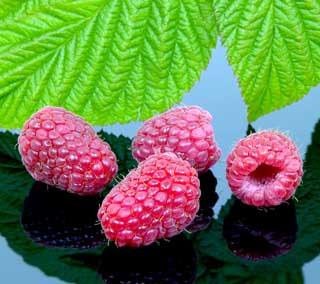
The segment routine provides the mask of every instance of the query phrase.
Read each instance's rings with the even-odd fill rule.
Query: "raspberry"
[[[154,154],[144,161],[140,163],[137,169],[131,171],[125,179],[112,189],[103,202],[99,210],[98,215],[103,229],[107,238],[115,241],[117,246],[126,246],[137,247],[151,244],[158,239],[165,238],[169,238],[182,232],[191,222],[194,218],[199,208],[199,200],[200,196],[199,181],[196,170],[187,162],[179,158],[173,153]]]
[[[135,250],[128,248],[106,248],[103,253],[101,264],[98,270],[105,282],[109,284],[126,284],[130,283],[139,284],[191,284],[195,283],[197,266],[197,257],[191,240],[179,238],[166,243],[156,244]]]
[[[273,258],[288,253],[292,248],[296,240],[297,228],[298,230],[294,204],[292,202],[284,203],[277,207],[265,210],[246,205],[236,200],[224,220],[223,233],[225,239],[231,252],[244,259],[255,261]]]
[[[85,249],[95,247],[102,244],[106,241],[105,237],[97,223],[98,220],[96,214],[98,210],[101,200],[100,196],[74,196],[73,194],[53,188],[48,189],[47,185],[40,182],[36,182],[25,199],[21,217],[21,223],[26,233],[34,242],[47,247],[72,248]]]
[[[218,194],[216,193],[216,189],[217,181],[211,170],[199,175],[201,193],[200,202],[200,208],[195,218],[190,225],[187,226],[186,230],[191,233],[194,233],[200,231],[206,230],[210,225],[212,221],[214,213],[212,209],[218,200]]]
[[[100,192],[114,177],[118,169],[115,155],[111,150],[109,144],[101,140],[95,133],[92,127],[87,124],[83,119],[62,108],[54,107],[45,107],[36,113],[26,122],[18,139],[19,149],[24,164],[27,170],[34,179],[80,195],[91,195]]]
[[[172,109],[145,122],[138,132],[132,143],[132,151],[134,158],[138,161],[142,161],[151,155],[155,153],[173,152],[183,159],[189,161],[194,168],[199,172],[203,172],[209,169],[220,158],[221,152],[214,139],[213,129],[211,124],[212,118],[208,112],[196,106],[183,107]]]
[[[290,139],[283,134],[275,131],[262,131],[250,135],[239,142],[227,158],[227,178],[229,185],[236,197],[246,204],[256,206],[276,206],[289,199],[294,193],[296,188],[300,183],[302,175],[302,162],[298,149]]]

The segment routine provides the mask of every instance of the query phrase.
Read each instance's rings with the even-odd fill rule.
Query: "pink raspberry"
[[[221,152],[214,139],[213,129],[211,124],[212,120],[212,116],[206,111],[196,106],[181,107],[170,110],[151,119],[145,122],[138,132],[132,143],[132,151],[134,158],[138,161],[142,161],[151,155],[155,153],[173,152],[183,159],[188,161],[198,172],[203,172],[209,169],[220,158]]]
[[[100,192],[113,178],[117,172],[118,168],[115,155],[110,148],[109,144],[101,140],[96,134],[92,127],[81,118],[62,108],[54,107],[45,107],[32,115],[30,119],[26,122],[18,139],[19,149],[23,163],[28,171],[34,179],[80,195],[91,195]]]
[[[196,170],[191,167],[189,163],[179,158],[173,153],[154,154],[138,165],[138,168],[130,172],[127,177],[111,190],[104,200],[98,212],[98,217],[107,238],[116,242],[117,247],[126,246],[136,247],[148,245],[162,238],[169,238],[182,232],[194,219],[199,208],[200,188],[199,180]]]
[[[289,199],[294,193],[296,188],[300,183],[302,175],[302,161],[300,157],[299,150],[291,140],[283,134],[275,131],[262,131],[250,135],[239,142],[227,158],[227,178],[229,185],[236,197],[246,204],[256,206],[276,206]]]

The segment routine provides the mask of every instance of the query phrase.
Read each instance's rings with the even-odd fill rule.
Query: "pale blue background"
[[[226,156],[238,139],[244,136],[247,128],[246,115],[246,109],[240,95],[240,90],[231,68],[228,64],[226,58],[225,51],[220,45],[214,52],[210,65],[202,75],[200,80],[187,95],[186,94],[182,103],[186,105],[197,104],[210,111],[214,118],[214,126],[216,133],[216,138],[223,152],[222,160],[214,167],[214,173],[218,179],[218,184],[217,191],[219,195],[219,201],[215,208],[216,213],[230,195],[224,176],[225,168],[225,160]],[[297,143],[303,153],[310,142],[311,134],[316,123],[320,116],[319,108],[320,104],[320,87],[318,86],[310,91],[309,95],[299,102],[257,120],[253,125],[257,130],[266,128],[278,129],[282,131],[286,131]],[[39,269],[25,264],[20,256],[16,254],[8,248],[4,239],[0,236],[1,283],[10,284],[26,283],[39,284],[56,284],[64,282],[51,277],[46,278]],[[315,284],[319,283],[320,258],[319,258],[304,266],[305,278],[305,284]],[[122,134],[132,137],[140,125],[139,123],[132,123],[127,125],[116,125],[109,127],[103,127],[108,132],[112,132],[116,134]]]

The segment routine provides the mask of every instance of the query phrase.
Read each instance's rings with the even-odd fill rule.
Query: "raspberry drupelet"
[[[98,212],[98,217],[107,238],[115,242],[118,247],[125,246],[137,247],[149,245],[159,239],[172,237],[180,233],[191,223],[199,209],[200,187],[198,176],[196,171],[188,162],[181,159],[172,153],[154,154],[139,164],[137,169],[131,171],[124,180],[114,187],[104,200]]]
[[[132,146],[133,157],[138,161],[142,161],[151,155],[155,153],[173,152],[183,159],[188,161],[198,172],[204,172],[217,162],[220,157],[221,152],[214,139],[214,133],[212,125],[212,116],[206,111],[197,106],[191,106],[187,107],[180,107],[172,109],[164,113],[147,120],[140,129],[133,141]]]
[[[23,163],[28,171],[34,179],[70,192],[82,195],[91,195],[99,193],[113,178],[117,172],[118,168],[115,155],[110,148],[109,144],[100,139],[95,132],[93,128],[80,117],[62,108],[56,107],[44,107],[33,115],[25,124],[18,139],[19,149]]]
[[[288,137],[281,133],[276,131],[262,131],[250,135],[239,142],[228,156],[227,161],[227,178],[229,185],[236,197],[246,204],[256,206],[276,206],[289,199],[294,193],[296,188],[300,183],[303,172],[302,167],[302,162],[298,149],[295,145]]]

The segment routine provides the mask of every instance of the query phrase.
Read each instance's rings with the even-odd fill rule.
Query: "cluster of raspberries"
[[[211,114],[197,106],[173,108],[172,109],[145,122],[138,132],[132,143],[132,155],[139,163],[138,167],[130,172],[126,177],[113,188],[103,201],[97,215],[107,239],[112,240],[119,246],[139,247],[151,244],[157,240],[170,238],[182,232],[194,219],[199,209],[200,189],[198,174],[203,174],[219,160],[221,152],[215,141]],[[116,157],[109,145],[98,137],[93,128],[80,117],[62,108],[56,107],[45,107],[34,114],[26,122],[18,139],[19,149],[23,163],[34,179],[78,195],[94,195],[100,192],[110,183],[117,173],[118,169]],[[297,148],[289,138],[279,132],[269,131],[262,131],[249,136],[238,143],[227,159],[227,178],[230,186],[235,195],[246,204],[257,206],[275,206],[290,198],[299,184],[302,176],[302,163]]]

